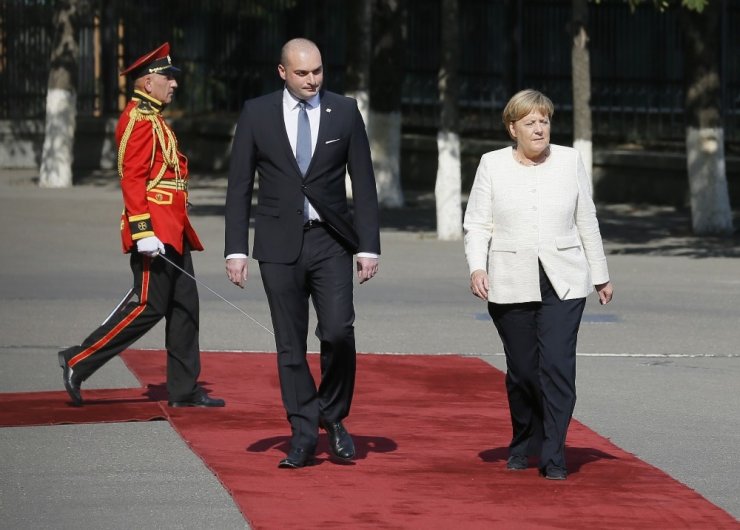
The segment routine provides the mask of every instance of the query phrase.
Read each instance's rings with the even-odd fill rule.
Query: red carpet
[[[569,431],[567,454],[570,474],[566,482],[551,482],[538,477],[536,469],[511,473],[504,469],[510,428],[502,374],[479,359],[450,356],[387,356],[365,355],[359,356],[357,390],[352,414],[346,423],[355,440],[359,458],[350,465],[336,465],[327,459],[325,435],[321,435],[317,466],[294,471],[276,469],[277,462],[287,453],[289,428],[280,401],[274,354],[204,353],[202,380],[209,390],[228,401],[225,409],[169,409],[143,399],[164,400],[164,356],[131,349],[122,357],[146,388],[121,391],[82,391],[90,404],[78,410],[68,406],[63,392],[4,395],[7,410],[0,413],[0,425],[40,424],[53,423],[152,419],[166,413],[170,422],[225,485],[254,529],[323,528],[526,529],[530,528],[607,529],[739,529],[740,522],[661,471],[626,453],[576,421]],[[319,359],[312,355],[315,371]]]
[[[0,427],[114,422],[164,420],[168,419],[165,410],[157,400],[167,400],[166,393],[156,396],[146,389],[113,389],[87,390],[83,389],[83,398],[87,404],[83,407],[72,407],[66,391],[37,392],[27,393],[2,393],[3,406],[0,410]]]

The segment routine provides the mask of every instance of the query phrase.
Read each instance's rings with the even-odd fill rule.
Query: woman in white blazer
[[[519,471],[528,467],[528,456],[539,456],[539,472],[548,479],[564,480],[567,476],[564,448],[567,431],[576,401],[575,382],[576,339],[586,297],[596,287],[601,304],[609,303],[613,294],[592,197],[590,180],[578,152],[572,148],[550,144],[550,122],[555,110],[551,100],[536,90],[523,90],[512,97],[503,111],[503,123],[516,145],[483,154],[471,191],[464,219],[465,251],[471,275],[471,292],[488,303],[488,309],[504,346],[507,363],[506,383],[513,430],[506,468]]]

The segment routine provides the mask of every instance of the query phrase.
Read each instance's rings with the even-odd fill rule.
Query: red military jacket
[[[176,137],[160,114],[164,104],[137,89],[119,119],[116,130],[116,139],[118,147],[118,170],[124,202],[124,209],[121,220],[122,247],[125,253],[131,252],[137,240],[154,235],[164,243],[173,246],[178,253],[182,253],[184,241],[188,242],[192,250],[204,250],[202,245],[189,220],[187,213],[187,190],[188,176],[187,159],[178,149]]]

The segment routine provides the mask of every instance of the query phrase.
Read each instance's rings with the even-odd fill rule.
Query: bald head
[[[281,52],[280,63],[283,65],[290,63],[293,58],[299,55],[304,55],[312,53],[316,53],[320,56],[320,52],[317,45],[313,42],[304,38],[295,38],[286,42],[282,48]]]
[[[281,54],[281,61],[278,67],[278,73],[283,80],[288,91],[296,98],[302,100],[308,100],[318,93],[323,82],[323,68],[321,54],[316,44],[307,39],[297,38],[289,41],[283,46]]]

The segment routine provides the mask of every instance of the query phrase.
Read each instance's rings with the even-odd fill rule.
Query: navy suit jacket
[[[310,164],[304,179],[295,160],[284,124],[282,100],[284,93],[280,91],[246,101],[237,125],[232,147],[225,212],[225,256],[236,253],[249,254],[249,220],[252,213],[252,199],[256,171],[259,179],[257,203],[254,209],[255,235],[252,255],[256,260],[277,263],[291,263],[297,259],[302,246],[304,194],[349,251],[380,254],[379,215],[375,180],[365,126],[355,100],[323,90],[320,95],[321,113],[317,142]],[[354,215],[350,211],[345,185],[345,172],[351,175]]]

